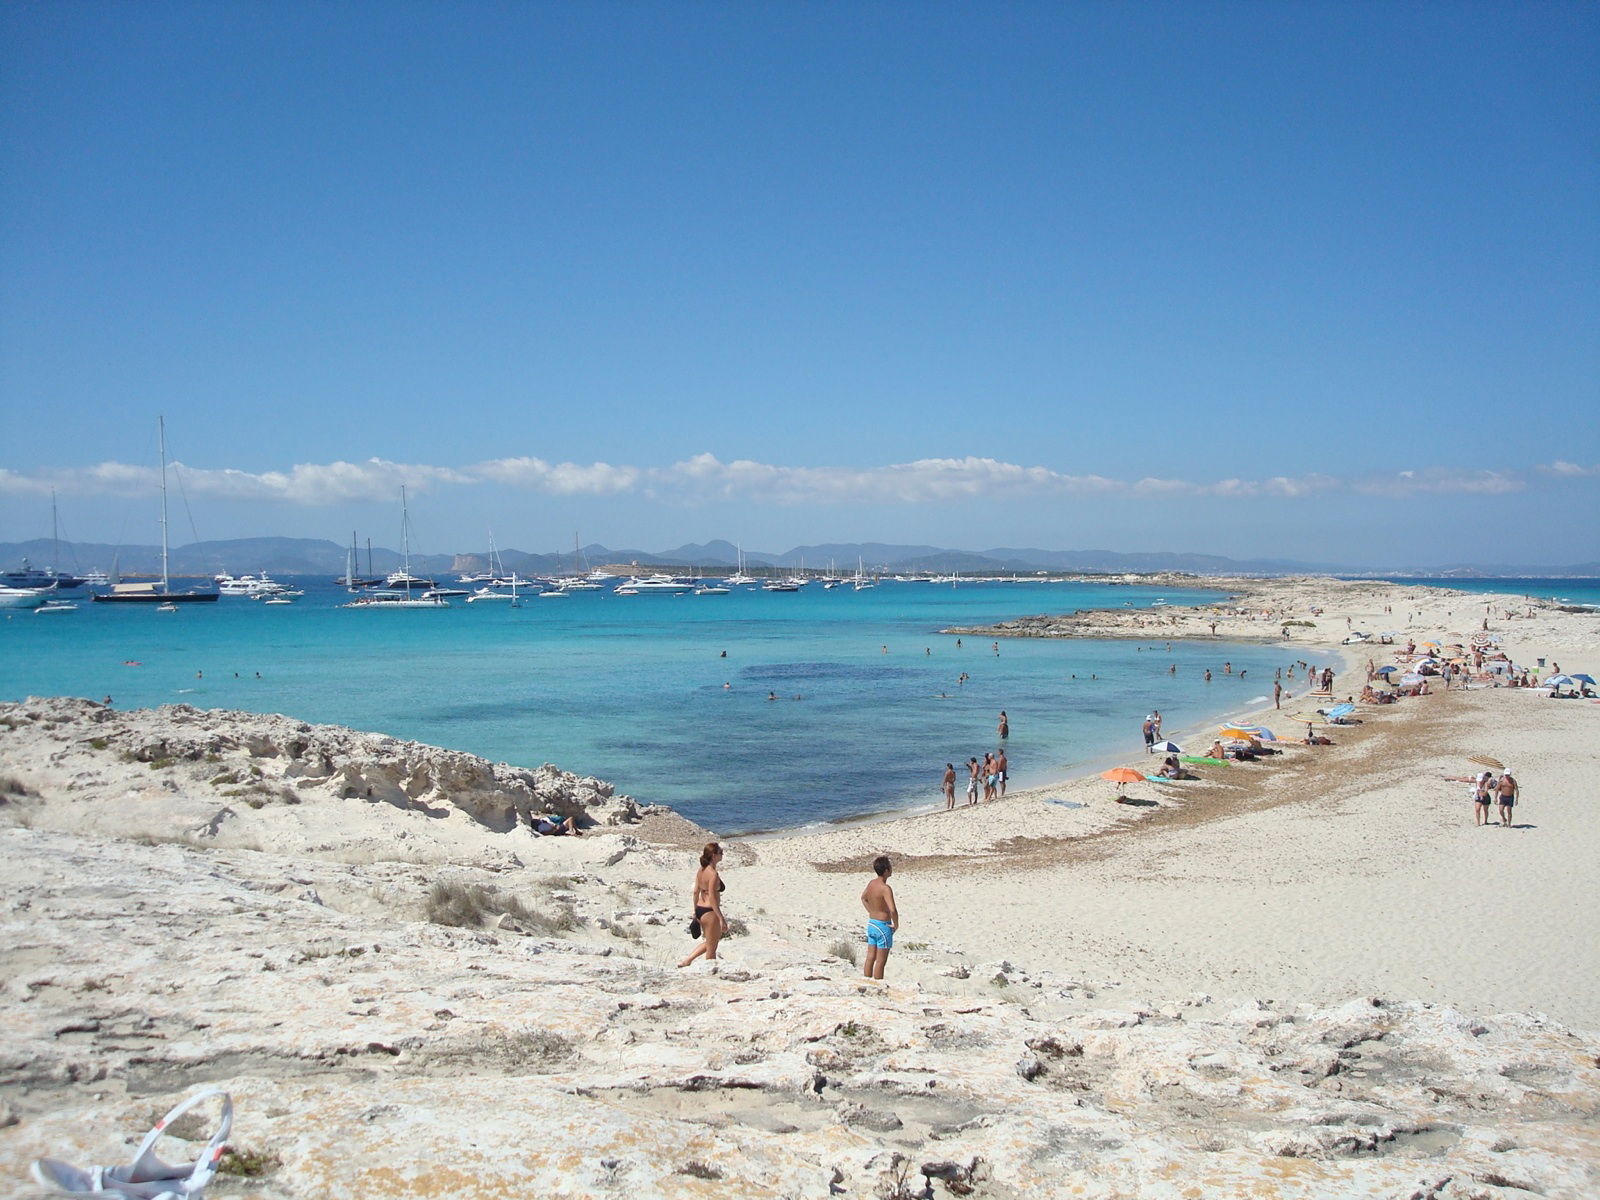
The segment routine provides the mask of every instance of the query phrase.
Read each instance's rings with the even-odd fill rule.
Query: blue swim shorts
[[[869,919],[867,924],[866,937],[869,946],[886,950],[892,948],[893,938],[893,930],[890,923],[876,919]]]

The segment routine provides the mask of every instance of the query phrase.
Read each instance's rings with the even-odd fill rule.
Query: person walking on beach
[[[1152,753],[1155,736],[1155,729],[1153,716],[1147,716],[1142,725],[1142,732],[1147,754]]]
[[[687,966],[703,954],[708,962],[717,960],[717,948],[726,928],[720,905],[721,894],[725,889],[725,883],[721,880],[718,867],[723,857],[723,850],[715,841],[704,844],[692,890],[693,917],[689,927],[691,935],[701,939],[692,953],[678,964],[679,968]]]
[[[953,809],[955,801],[954,796],[954,790],[956,775],[953,763],[947,763],[942,782],[942,788],[947,810]]]
[[[974,806],[978,801],[978,790],[980,770],[980,765],[975,756],[969,758],[968,763],[969,777],[966,790],[967,803]]]
[[[1152,712],[1151,717],[1155,739],[1160,741],[1163,718],[1158,709]]]
[[[1281,709],[1282,683],[1274,681],[1274,703],[1275,709]]]
[[[1483,771],[1476,779],[1474,789],[1475,823],[1480,827],[1488,825],[1491,800],[1494,789],[1494,781],[1489,771]]]
[[[998,798],[1004,798],[1008,776],[1008,762],[1004,747],[1000,747],[996,754],[995,765],[998,788]]]
[[[1001,740],[1006,740],[1009,736],[1009,727],[1007,715],[1005,710],[1001,710],[999,716],[998,731],[998,735]]]
[[[1513,808],[1519,797],[1519,786],[1508,767],[1503,773],[1496,786],[1496,790],[1500,813],[1500,824],[1503,828],[1512,826]]]
[[[883,979],[886,961],[892,947],[894,935],[898,928],[898,912],[893,892],[888,880],[892,874],[892,863],[888,857],[880,855],[873,862],[874,877],[866,886],[860,898],[868,916],[866,932],[867,950],[863,971],[864,977],[879,980]]]

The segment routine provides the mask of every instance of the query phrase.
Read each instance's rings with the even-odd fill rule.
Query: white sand
[[[731,912],[748,905],[818,916],[851,930],[861,922],[858,895],[872,856],[885,852],[901,861],[894,880],[902,911],[901,943],[931,943],[1101,980],[1159,999],[1201,991],[1320,1002],[1360,993],[1444,1001],[1478,1012],[1534,1011],[1587,1028],[1600,1028],[1600,909],[1593,903],[1600,846],[1593,782],[1600,767],[1600,703],[1550,700],[1543,690],[1486,689],[1441,693],[1357,712],[1365,724],[1354,730],[1328,729],[1339,745],[1291,748],[1271,764],[1205,768],[1205,782],[1131,786],[1129,795],[1161,800],[1161,815],[1113,803],[1111,785],[1094,778],[1016,794],[997,804],[753,843],[757,865],[729,870]],[[1312,603],[1326,607],[1315,631],[1296,630],[1294,655],[1328,663],[1350,615],[1356,629],[1430,635],[1478,629],[1486,612],[1514,662],[1558,661],[1569,671],[1600,665],[1600,618],[1541,608],[1507,622],[1501,613],[1530,608],[1519,598],[1494,599],[1444,590],[1312,580],[1255,584],[1250,609],[1305,615]],[[1468,786],[1444,778],[1477,770],[1465,756],[1485,752],[1511,765],[1524,795],[1511,829],[1475,827]],[[1229,616],[1218,627],[1217,638],[1265,633],[1260,619]],[[1372,654],[1381,665],[1398,647],[1345,648],[1353,666]],[[1260,718],[1287,739],[1304,730],[1270,709]],[[1206,635],[1211,614],[1174,614],[1181,626]],[[1336,693],[1358,692],[1365,670],[1340,672]],[[915,970],[916,949],[891,959],[891,970]],[[1129,634],[1129,614],[1107,613],[1105,621]],[[812,864],[849,864],[850,875],[818,871]],[[1082,803],[1083,809],[1048,804],[1047,797]]]

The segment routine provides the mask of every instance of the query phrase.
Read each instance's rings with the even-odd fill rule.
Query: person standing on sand
[[[1513,817],[1513,808],[1519,797],[1519,786],[1510,769],[1506,767],[1495,789],[1497,795],[1500,813],[1500,826],[1511,827]]]
[[[983,799],[986,803],[994,800],[996,784],[994,762],[992,754],[986,751],[982,763]]]
[[[1005,710],[1001,710],[999,716],[998,731],[998,735],[1001,740],[1007,739],[1009,735],[1009,727],[1007,715]]]
[[[1474,789],[1475,821],[1477,826],[1482,827],[1488,825],[1491,799],[1494,789],[1494,781],[1489,771],[1483,771],[1476,779]]]
[[[1161,739],[1162,717],[1158,709],[1152,712],[1151,717],[1154,735],[1157,740]]]
[[[717,960],[717,947],[727,927],[720,907],[720,898],[725,886],[717,869],[724,855],[720,845],[715,841],[706,843],[700,857],[700,866],[697,872],[692,890],[693,917],[690,923],[690,934],[702,939],[692,953],[678,964],[679,968],[687,966],[703,954],[709,962]]]
[[[1142,725],[1142,732],[1147,755],[1152,753],[1155,736],[1154,720],[1152,716],[1147,716]]]
[[[878,856],[873,863],[874,877],[866,886],[860,898],[868,916],[866,932],[867,950],[863,971],[864,977],[879,980],[883,978],[885,965],[892,946],[894,934],[898,929],[898,913],[893,892],[888,882],[892,872],[892,865],[888,856]]]
[[[942,782],[942,788],[947,810],[954,809],[954,788],[956,776],[953,763],[947,763]]]
[[[997,751],[995,763],[998,786],[998,797],[1003,799],[1005,795],[1008,776],[1008,762],[1004,747],[1002,747]]]
[[[968,763],[969,777],[966,790],[967,803],[974,806],[978,801],[978,783],[980,771],[980,765],[975,757],[969,757]]]

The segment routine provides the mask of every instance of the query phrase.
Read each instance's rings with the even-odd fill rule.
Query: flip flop
[[[31,1172],[39,1184],[72,1194],[100,1194],[130,1200],[203,1200],[203,1189],[215,1175],[232,1125],[232,1098],[219,1088],[204,1089],[173,1108],[147,1133],[130,1165],[82,1169],[49,1157],[35,1161]],[[222,1097],[221,1115],[218,1126],[207,1143],[206,1151],[191,1164],[169,1165],[155,1156],[153,1147],[173,1120],[200,1102],[213,1097]]]

